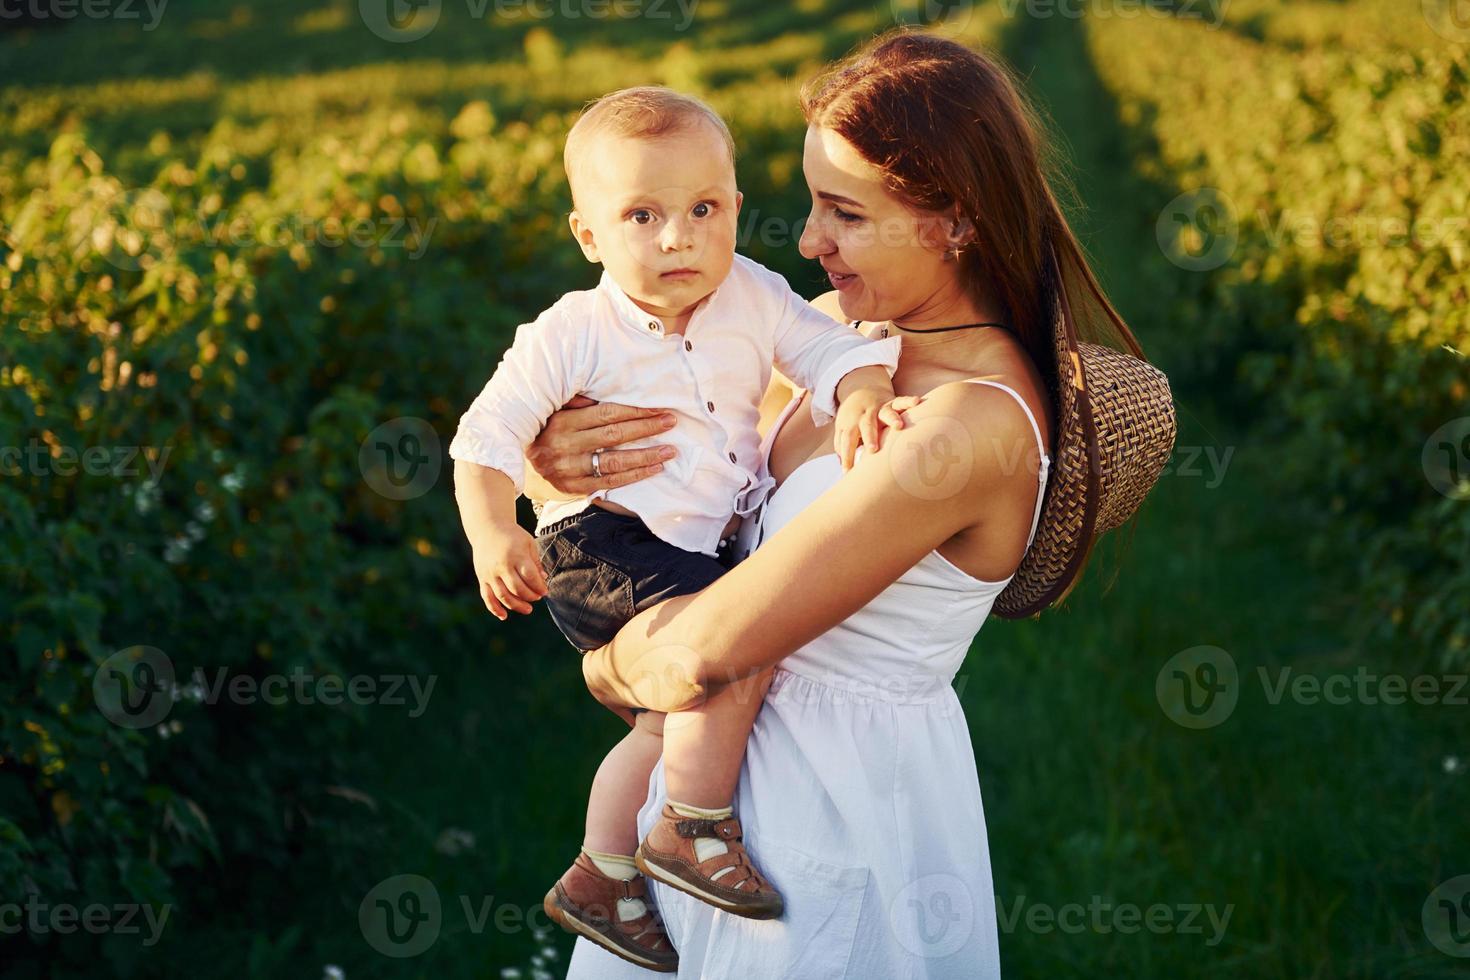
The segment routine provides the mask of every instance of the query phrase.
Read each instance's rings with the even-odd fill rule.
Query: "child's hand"
[[[472,543],[474,563],[480,593],[487,609],[501,621],[509,619],[507,609],[528,615],[532,610],[531,603],[546,595],[547,585],[533,536],[517,525],[493,527]]]
[[[903,413],[916,406],[924,400],[925,394],[915,396],[896,396],[879,409],[879,420],[886,428],[901,429],[907,425]]]
[[[845,472],[852,467],[859,442],[870,454],[879,450],[879,434],[883,424],[880,418],[880,410],[895,398],[891,387],[872,386],[861,388],[848,394],[839,405],[834,424],[834,446]]]
[[[840,457],[846,444],[842,442],[843,411],[847,405],[866,398],[869,392],[876,392],[880,403],[876,410],[875,436],[870,440],[863,434],[863,444],[872,451],[881,451],[881,435],[884,428],[902,429],[906,424],[903,413],[921,403],[925,396],[893,396],[878,389],[863,389],[851,396],[840,406],[836,422],[840,433],[833,439]],[[853,414],[858,415],[857,432],[864,433],[871,402],[865,401],[854,405]],[[844,458],[843,465],[844,470],[851,468],[852,461]],[[854,436],[848,435],[849,442],[853,442]],[[850,455],[855,456],[855,447]]]

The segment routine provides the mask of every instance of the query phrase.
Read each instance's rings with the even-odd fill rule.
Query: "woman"
[[[999,977],[998,942],[981,794],[967,727],[951,683],[977,633],[1035,538],[1052,460],[1056,366],[1048,258],[1078,296],[1086,290],[1127,347],[1138,346],[1100,292],[1046,180],[1036,120],[1004,69],[984,55],[932,36],[901,31],[884,37],[807,88],[803,169],[814,203],[799,249],[826,269],[834,287],[816,305],[873,336],[903,336],[895,389],[904,399],[905,421],[844,474],[829,435],[774,384],[762,412],[767,470],[777,486],[740,532],[741,562],[708,589],[645,610],[608,646],[583,659],[589,688],[626,719],[628,705],[669,712],[730,684],[748,685],[746,702],[755,717],[734,803],[752,856],[787,901],[783,918],[764,921],[731,916],[654,881],[654,896],[679,955],[682,977]],[[558,412],[530,454],[533,465],[561,492],[580,494],[655,473],[657,447],[606,451],[606,447],[662,432],[655,412],[602,406]],[[641,977],[651,974],[581,940],[571,961],[571,978]],[[641,836],[657,821],[666,795],[661,764],[638,822]],[[604,449],[594,478],[588,453]]]

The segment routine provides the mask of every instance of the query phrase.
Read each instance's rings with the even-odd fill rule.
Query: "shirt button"
[[[712,401],[707,401],[707,410],[713,413],[714,409],[714,405]]]
[[[686,351],[692,351],[692,343],[686,339],[684,344]]]
[[[733,451],[728,453],[729,458],[732,463],[736,462],[737,457]]]
[[[648,324],[648,328],[651,330],[657,330],[657,323],[650,321]]]

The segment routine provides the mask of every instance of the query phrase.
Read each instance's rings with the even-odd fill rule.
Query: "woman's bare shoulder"
[[[984,511],[999,491],[1021,491],[1029,482],[1017,476],[1033,468],[1020,462],[1051,450],[1046,399],[1025,376],[996,375],[942,382],[925,394],[918,405],[904,413],[907,421],[916,423],[927,438],[922,455],[962,464],[960,470],[967,474],[966,496]],[[996,381],[1021,397],[1040,428],[1042,446],[1037,448],[1037,435],[1016,397],[990,384],[976,384],[975,380]]]
[[[1010,415],[1009,424],[1016,425],[1034,441],[1029,421],[1014,397],[997,389],[994,384],[1004,386],[1020,398],[1040,428],[1045,451],[1050,453],[1054,411],[1052,395],[1041,373],[1031,359],[1017,343],[999,349],[979,363],[970,366],[975,370],[960,372],[954,377],[930,390],[931,395],[941,388],[947,388],[958,394],[969,392],[976,395],[971,404],[993,404],[1003,408],[999,416],[991,412],[985,421],[988,425]],[[976,384],[979,380],[993,384]]]
[[[1033,418],[1040,433],[1042,450],[1050,454],[1053,412],[1050,397],[1039,379],[1027,373],[1008,373],[977,376],[939,386],[939,388],[954,388],[972,406],[982,406],[978,419],[986,430],[1002,428],[1023,434],[1034,445],[1037,433],[1030,427]],[[996,385],[1002,386],[1008,391],[1001,391]]]

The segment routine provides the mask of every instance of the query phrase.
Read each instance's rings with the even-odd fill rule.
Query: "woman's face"
[[[813,125],[805,137],[803,170],[812,198],[812,209],[798,243],[802,256],[819,261],[840,296],[840,307],[847,318],[868,321],[921,320],[963,292],[955,263],[946,261],[948,215],[916,211],[886,187],[879,171],[859,155],[850,142],[832,130]]]

